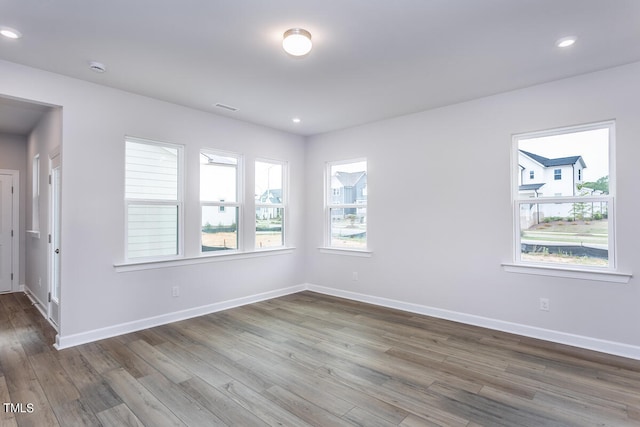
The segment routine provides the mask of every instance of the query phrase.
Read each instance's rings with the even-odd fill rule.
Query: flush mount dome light
[[[7,38],[14,39],[18,39],[22,37],[22,35],[18,30],[8,27],[0,27],[0,34],[5,37]]]
[[[289,54],[293,56],[303,56],[309,53],[312,47],[311,34],[306,30],[299,28],[293,28],[284,32],[283,39],[283,49]]]
[[[577,38],[574,36],[567,36],[569,37],[564,37],[556,41],[556,46],[560,48],[565,48],[571,46],[576,43]]]

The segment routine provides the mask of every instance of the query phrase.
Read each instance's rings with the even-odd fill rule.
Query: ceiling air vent
[[[216,107],[227,110],[233,112],[239,111],[238,110],[238,108],[224,104],[218,103],[216,103],[215,106]]]

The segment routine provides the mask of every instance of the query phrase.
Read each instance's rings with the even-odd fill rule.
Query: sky
[[[582,156],[587,167],[583,171],[584,175],[583,180],[589,182],[595,182],[599,178],[609,175],[609,129],[607,128],[572,133],[519,140],[518,148],[550,159],[555,158],[574,156]]]

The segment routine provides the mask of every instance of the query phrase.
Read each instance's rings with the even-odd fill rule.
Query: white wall
[[[91,331],[272,291],[304,283],[304,222],[304,142],[301,137],[190,109],[7,62],[0,61],[0,94],[62,106],[62,271],[61,338],[76,336]],[[187,192],[186,196],[185,239],[186,255],[195,255],[199,252],[198,154],[203,147],[243,153],[249,166],[256,156],[289,161],[291,192],[289,244],[299,248],[290,254],[130,272],[115,272],[114,264],[124,261],[124,135],[140,137],[185,145]],[[172,298],[171,287],[180,285],[180,297]],[[252,183],[253,176],[250,172],[246,178]]]
[[[25,214],[27,191],[27,140],[25,136],[0,133],[0,169],[19,170],[19,211],[20,213],[18,234],[19,250],[19,270],[14,284],[21,285],[25,283],[25,229],[28,225]]]
[[[617,139],[617,241],[619,271],[640,273],[638,250],[640,235],[638,187],[640,171],[635,162],[640,156],[640,62],[630,65],[437,109],[309,138],[306,157],[308,230],[308,281],[313,284],[356,295],[394,300],[439,310],[447,310],[461,318],[473,316],[555,332],[634,346],[635,354],[640,357],[640,309],[640,282],[634,276],[627,285],[504,272],[500,263],[512,261],[513,253],[510,170],[511,136],[515,134],[612,119],[616,119]],[[323,162],[360,157],[368,158],[368,240],[374,255],[369,259],[321,253],[316,249],[323,245]],[[546,313],[538,309],[539,297],[549,297],[551,310]],[[359,281],[352,281],[352,271],[359,273]]]

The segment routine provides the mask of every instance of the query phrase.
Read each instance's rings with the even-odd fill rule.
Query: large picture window
[[[326,205],[328,247],[361,250],[367,249],[367,160],[356,160],[352,161],[327,163],[327,180]]]
[[[161,258],[181,255],[182,202],[182,184],[181,177],[182,147],[177,145],[162,143],[127,137],[126,141],[125,166],[126,239],[126,259],[143,258]]]
[[[515,233],[515,262],[522,264],[536,264],[611,270],[615,269],[614,220],[615,178],[612,155],[614,144],[615,130],[613,121],[594,124],[519,135],[514,136],[513,192]],[[525,182],[524,177],[535,177],[534,181],[528,178]]]
[[[256,249],[284,246],[285,242],[284,228],[286,216],[286,169],[284,163],[271,161],[255,161],[255,245]]]
[[[241,164],[239,155],[221,152],[202,150],[200,154],[200,190],[201,212],[201,252],[227,251],[239,249],[239,233],[241,212],[240,179],[240,170]]]

